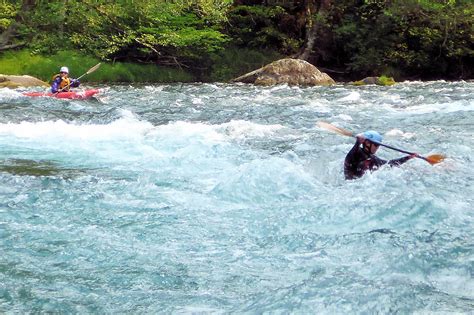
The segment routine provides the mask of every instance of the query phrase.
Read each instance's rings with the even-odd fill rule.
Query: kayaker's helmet
[[[365,131],[363,134],[366,139],[376,144],[378,144],[382,143],[382,137],[378,132],[371,130],[367,130],[369,131]]]
[[[60,68],[60,73],[69,73],[68,67],[63,66],[63,67]]]

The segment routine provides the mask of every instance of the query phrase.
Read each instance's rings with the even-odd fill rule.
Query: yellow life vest
[[[71,82],[69,78],[70,77],[65,77],[67,78],[60,78],[62,79],[59,85],[59,91],[69,91]],[[57,79],[55,78],[62,76],[59,74],[55,74],[52,79],[53,81]]]

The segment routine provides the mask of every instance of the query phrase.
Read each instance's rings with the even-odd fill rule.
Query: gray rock
[[[267,86],[279,84],[297,85],[310,86],[335,84],[335,81],[328,75],[318,70],[316,67],[304,60],[287,58],[275,61],[261,68],[241,76],[232,80],[232,82],[241,82]]]
[[[14,75],[4,75],[0,74],[0,87],[5,87],[14,88],[21,87],[44,86],[49,86],[49,84],[43,81],[31,76],[25,75],[20,76]]]

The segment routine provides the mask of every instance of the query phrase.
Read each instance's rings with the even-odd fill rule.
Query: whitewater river
[[[20,90],[0,89],[0,313],[83,313],[118,314],[191,313],[195,314],[260,313],[276,314],[473,313],[474,301],[474,82],[404,82],[391,87],[369,86],[361,87],[343,86],[304,88],[281,86],[265,88],[248,85],[203,84],[147,85],[139,86],[117,85],[103,87],[97,98],[84,101],[23,97]],[[444,154],[447,160],[434,166],[421,159],[414,159],[397,168],[384,167],[357,180],[344,181],[342,162],[355,140],[317,127],[317,121],[326,121],[355,133],[370,129],[380,131],[386,144],[425,155]],[[381,147],[377,154],[384,159],[402,157],[401,153]]]

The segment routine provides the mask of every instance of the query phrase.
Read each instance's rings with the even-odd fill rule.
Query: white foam
[[[219,142],[224,140],[224,136],[220,133],[216,131],[215,127],[211,125],[202,123],[194,123],[182,121],[178,121],[170,124],[158,126],[154,128],[147,133],[148,136],[169,137],[170,139],[183,138],[199,137],[206,140],[210,141]]]
[[[357,101],[361,99],[361,96],[359,92],[353,91],[348,95],[338,100],[340,101],[349,102],[353,102]]]
[[[291,87],[287,86],[289,85],[285,83],[283,84],[279,84],[274,86],[269,89],[269,91],[270,93],[275,91],[284,90],[290,89]]]
[[[304,107],[306,107],[310,110],[317,110],[317,112],[324,113],[329,113],[333,111],[331,107],[332,105],[328,100],[324,99],[320,99],[316,100],[313,100],[309,101],[307,106]]]
[[[403,109],[404,113],[406,111],[417,114],[422,114],[439,112],[444,113],[450,113],[462,111],[474,111],[474,102],[455,101],[453,102],[445,103],[425,104],[408,107]]]
[[[192,103],[196,105],[200,105],[204,104],[203,100],[201,98],[197,97],[196,97],[192,99]]]
[[[235,120],[218,125],[213,125],[201,123],[180,121],[175,122],[165,125],[157,126],[147,131],[146,138],[159,138],[161,142],[170,139],[176,141],[179,139],[194,139],[198,138],[208,143],[226,142],[230,140],[240,140],[250,138],[270,138],[286,128],[280,124],[268,125],[264,125],[242,120]],[[289,134],[285,132],[285,137]]]
[[[5,102],[22,97],[22,95],[21,93],[16,91],[9,88],[0,88],[0,100],[1,102]]]
[[[252,122],[241,120],[235,120],[225,123],[219,126],[217,129],[218,130],[225,133],[229,137],[235,139],[239,139],[247,137],[252,137],[263,138],[268,137],[274,134],[285,127],[281,125],[277,124],[269,125],[265,125],[257,124]]]
[[[92,124],[75,124],[66,122],[62,120],[35,122],[28,122],[0,124],[0,135],[9,135],[18,138],[38,140],[44,140],[61,138],[64,139],[75,139],[97,141],[120,139],[133,139],[142,135],[153,127],[150,123],[137,120],[132,114],[125,111],[124,117],[106,125]]]
[[[151,85],[147,85],[143,88],[148,92],[153,92],[151,93],[158,92],[162,92],[165,86],[161,85],[155,85],[149,86]]]
[[[404,85],[415,85],[428,86],[439,83],[440,83],[444,84],[448,82],[444,80],[428,81],[419,81],[415,80],[411,81],[407,80],[399,83],[397,84]]]
[[[396,129],[392,129],[385,133],[385,136],[397,138],[411,139],[411,138],[415,137],[415,134],[407,132],[408,133],[403,132],[402,130]]]
[[[345,121],[352,121],[353,119],[350,115],[344,114],[340,114],[335,117],[337,117]]]

